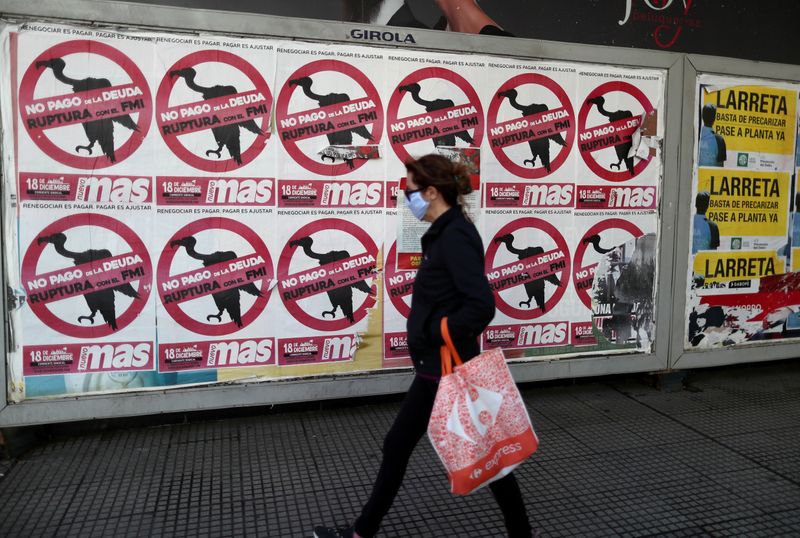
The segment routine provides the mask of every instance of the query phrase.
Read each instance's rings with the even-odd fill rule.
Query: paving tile
[[[588,506],[598,519],[602,521],[619,535],[632,536],[645,536],[678,530],[691,526],[691,522],[688,518],[677,512],[673,508],[658,491],[652,489],[638,488],[622,488],[617,490],[580,496],[580,499]]]
[[[659,416],[642,419],[630,419],[618,421],[618,425],[626,428],[632,431],[637,435],[649,441],[649,444],[655,446],[662,445],[668,445],[676,443],[684,443],[701,440],[708,438],[702,434],[671,418],[659,414]]]
[[[763,464],[776,460],[781,460],[793,454],[800,454],[797,448],[797,441],[800,437],[800,427],[796,428],[780,428],[762,431],[755,433],[743,433],[719,437],[718,442],[736,451],[753,460]]]
[[[533,507],[542,499],[559,499],[573,497],[574,493],[565,486],[562,480],[547,470],[547,462],[539,462],[535,460],[529,460],[517,467],[514,471],[524,498],[528,502],[528,506]]]
[[[540,532],[542,537],[572,537],[581,536],[604,537],[618,536],[618,533],[595,515],[591,507],[580,497],[572,497],[563,499],[555,499],[543,498],[529,504],[529,513],[533,524]]]
[[[514,471],[530,514],[544,536],[800,536],[800,453],[796,450],[800,432],[800,364],[782,363],[776,365],[696,372],[690,376],[693,392],[664,393],[642,384],[632,377],[554,387],[527,387],[522,393],[541,441],[540,451]],[[396,400],[382,404],[277,414],[106,432],[47,443],[6,467],[0,483],[0,536],[255,536],[308,537],[314,525],[352,523],[368,496],[382,457],[382,442],[400,406]],[[501,514],[488,489],[461,498],[450,494],[444,470],[426,437],[422,439],[411,458],[405,481],[379,535],[385,537],[474,536],[505,536]]]
[[[671,505],[675,511],[688,519],[696,526],[703,526],[728,521],[739,518],[760,516],[764,513],[749,501],[740,497],[713,481],[699,476],[695,481],[683,481],[679,489],[669,489],[660,493],[663,499]]]
[[[786,511],[775,512],[770,515],[774,518],[779,521],[786,527],[795,532],[795,535],[800,536],[800,506]]]
[[[717,537],[735,537],[746,536],[749,538],[764,538],[797,536],[796,531],[788,528],[781,522],[768,515],[744,518],[704,526],[704,530],[708,532],[710,536]]]
[[[28,491],[36,489],[54,487],[63,487],[80,484],[93,469],[92,452],[75,449],[56,453],[33,453],[25,456],[17,462],[0,484],[0,496],[9,491]]]
[[[755,433],[773,429],[793,427],[797,426],[797,417],[779,415],[767,413],[762,409],[751,407],[740,409],[727,409],[706,411],[698,413],[684,414],[675,417],[677,421],[702,433],[707,436],[714,437],[730,436],[745,433]]]
[[[649,538],[662,537],[667,538],[684,538],[707,537],[711,536],[704,529],[694,526],[678,529],[673,529],[663,532],[659,532],[654,534],[646,535]]]
[[[539,447],[533,458],[539,461],[545,461],[568,458],[593,454],[595,451],[590,447],[566,430],[561,429],[536,432],[539,439]]]
[[[567,429],[569,433],[580,441],[584,445],[590,447],[594,453],[605,453],[637,447],[643,447],[663,444],[658,438],[648,438],[635,432],[636,425],[629,422],[627,424],[613,423],[571,426]]]
[[[796,484],[800,484],[800,461],[800,454],[788,455],[784,458],[771,460],[762,464],[766,468],[782,477],[795,483]]]
[[[760,510],[765,513],[779,512],[792,509],[800,506],[800,485],[791,482],[768,470],[759,467],[711,475],[710,479]]]
[[[668,414],[670,416],[714,410],[714,405],[703,397],[702,393],[691,393],[687,391],[667,392],[644,386],[638,383],[622,384],[616,381],[611,381],[614,386],[641,404],[659,412]]]
[[[42,532],[47,528],[57,527],[67,511],[72,498],[77,494],[79,487],[74,485],[46,488],[35,491],[17,492],[13,495],[2,499],[3,509],[0,513],[0,536],[26,536]]]
[[[697,475],[706,477],[714,474],[745,469],[754,467],[757,462],[723,445],[719,441],[710,439],[701,439],[682,443],[674,443],[661,446],[661,451],[685,465],[693,469]]]
[[[404,482],[385,526],[385,536],[409,536],[408,523],[417,528],[418,536],[459,536],[458,529],[471,528],[474,535],[481,536],[503,536],[504,527],[500,511],[487,487],[467,496],[457,496],[450,494],[448,482],[442,477],[423,477],[416,480]]]

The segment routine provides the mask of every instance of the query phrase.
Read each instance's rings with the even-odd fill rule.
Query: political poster
[[[278,165],[279,176],[285,178],[320,177],[345,177],[351,179],[368,179],[383,177],[384,167],[382,141],[385,124],[383,103],[385,72],[384,50],[317,44],[312,45],[295,42],[278,44],[276,120],[276,131],[284,150]]]
[[[578,231],[572,242],[574,257],[572,278],[578,304],[572,328],[573,345],[612,350],[625,348],[650,351],[654,342],[653,311],[656,293],[654,274],[635,273],[645,258],[650,264],[657,252],[658,211],[661,191],[662,167],[660,149],[664,134],[664,72],[652,70],[619,69],[597,66],[579,66],[576,106],[577,126],[577,147],[574,227]],[[623,273],[628,296],[624,299],[608,292]],[[641,330],[635,325],[641,320]]]
[[[482,87],[487,113],[487,144],[491,150],[485,152],[483,162],[484,175],[487,181],[502,181],[512,178],[531,180],[574,181],[575,167],[573,149],[576,143],[577,123],[573,103],[577,77],[575,66],[516,60],[512,62],[491,59],[486,62],[490,76],[482,78]]]
[[[692,239],[692,252],[698,255],[700,251],[715,250],[735,251],[762,250],[778,250],[786,245],[792,184],[790,172],[772,172],[707,168],[699,168],[697,174],[697,193],[695,197],[695,218],[697,222]],[[703,273],[706,278],[713,279],[724,274]],[[765,275],[755,274],[756,278]],[[710,236],[712,229],[715,236]]]
[[[153,119],[153,100],[151,89],[153,62],[151,38],[128,35],[111,31],[51,25],[31,25],[10,36],[12,84],[16,84],[18,113],[17,162],[20,170],[34,170],[44,172],[59,172],[65,168],[84,171],[113,170],[118,174],[146,168],[152,163],[152,148],[147,142]]]
[[[367,333],[380,335],[381,325],[377,279],[381,245],[383,241],[383,214],[385,185],[383,181],[309,180],[281,180],[279,181],[278,218],[281,224],[278,231],[277,282],[276,291],[282,304],[276,322],[279,337],[277,358],[279,366],[331,364],[342,361],[353,361],[362,336]]]
[[[274,326],[267,309],[275,282],[276,221],[275,216],[276,189],[274,178],[224,178],[158,176],[157,181],[158,197],[156,243],[158,251],[156,288],[158,311],[159,371],[167,373],[269,365],[275,363],[275,333],[269,329]]]
[[[568,240],[573,230],[572,207],[574,203],[574,184],[548,184],[540,185],[519,182],[515,183],[494,183],[487,186],[485,193],[486,214],[483,229],[486,271],[490,286],[495,296],[497,311],[495,317],[483,335],[483,348],[503,347],[509,357],[523,356],[524,351],[549,346],[568,346],[570,342],[570,319],[569,296],[572,255]]]
[[[149,40],[109,31],[32,23],[7,34],[8,72],[13,98],[6,122],[13,123],[13,165],[9,167],[4,189],[16,207],[14,228],[18,249],[11,258],[18,268],[8,274],[21,304],[14,333],[20,343],[16,367],[10,369],[13,384],[21,389],[11,399],[99,391],[109,391],[153,385],[155,369],[155,312],[152,294],[153,268],[150,254],[153,237],[153,194],[152,145],[147,142],[153,113],[151,90],[152,58]]]
[[[416,51],[403,50],[387,53],[387,68],[392,80],[386,85],[391,94],[386,106],[387,138],[394,158],[388,160],[386,173],[391,178],[404,176],[404,163],[412,158],[417,158],[430,153],[445,153],[454,148],[481,148],[485,134],[485,113],[476,87],[487,64],[484,57],[424,53]]]
[[[581,66],[578,71],[576,100],[578,164],[576,174],[587,183],[598,185],[613,183],[624,183],[628,185],[656,185],[660,181],[661,167],[659,138],[663,137],[663,102],[665,78],[663,72],[651,70],[619,69],[606,66]]]
[[[384,270],[383,323],[383,367],[388,368],[407,366],[411,365],[408,347],[406,323],[410,310],[412,289],[417,269],[402,269],[398,267],[397,252],[397,244],[398,204],[404,204],[399,182],[388,182],[384,220]]]
[[[697,162],[698,167],[723,167],[729,169],[744,169],[754,171],[790,171],[794,160],[797,107],[797,89],[772,85],[741,84],[731,79],[703,76],[700,80],[700,94],[701,106],[698,125],[699,131]]]
[[[21,340],[22,371],[28,396],[42,396],[146,386],[151,373],[155,371],[155,315],[153,293],[153,265],[150,255],[153,239],[152,196],[149,178],[140,178],[147,193],[142,203],[128,204],[120,201],[91,203],[73,201],[81,194],[80,188],[73,190],[69,200],[51,201],[35,192],[23,191],[22,220],[27,224],[20,229],[21,253],[20,275],[25,297],[18,334]],[[73,184],[79,184],[82,178],[59,177]],[[47,181],[47,177],[35,178],[32,173],[23,180]]]
[[[275,44],[268,42],[206,36],[155,35],[154,51],[157,68],[155,95],[155,122],[159,134],[154,139],[159,155],[164,157],[159,173],[187,176],[200,173],[221,174],[231,171],[246,177],[265,175],[274,178],[275,143],[272,139],[270,120],[273,108],[273,84],[275,69]]]
[[[798,267],[795,260],[795,229],[797,220],[797,114],[798,86],[773,82],[704,75],[698,78],[695,127],[696,141],[688,279],[685,348],[719,347],[771,339],[800,336],[800,328],[795,311],[800,310],[800,299],[793,294]]]

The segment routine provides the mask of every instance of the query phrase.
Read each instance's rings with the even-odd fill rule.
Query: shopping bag
[[[467,362],[462,362],[452,342],[447,325],[447,317],[441,321],[441,331],[446,344],[441,348],[442,374],[428,428],[429,439],[445,467],[450,481],[452,493],[462,495],[470,493],[491,482],[509,474],[515,467],[536,451],[539,441],[534,431],[524,403],[509,370],[501,348],[487,351]]]

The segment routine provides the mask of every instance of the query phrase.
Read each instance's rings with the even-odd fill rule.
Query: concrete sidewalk
[[[689,389],[667,394],[641,383],[636,376],[608,378],[565,385],[526,388],[523,392],[541,441],[540,451],[517,471],[532,518],[544,536],[800,536],[800,361],[692,372]],[[380,460],[380,445],[399,404],[391,403],[315,411],[305,411],[108,432],[49,442],[15,462],[0,483],[0,536],[223,536],[310,537],[313,524],[345,524],[353,518],[366,498]],[[504,536],[500,513],[487,490],[460,499],[449,494],[441,465],[425,438],[414,454],[405,482],[380,536],[395,537]]]

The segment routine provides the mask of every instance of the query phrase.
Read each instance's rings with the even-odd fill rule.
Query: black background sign
[[[796,0],[724,2],[720,0],[541,0],[526,2],[518,0],[483,0],[479,6],[502,27],[519,37],[598,45],[606,45],[696,53],[793,64],[800,64],[800,47],[788,44],[797,33],[798,5]],[[374,20],[380,9],[372,9],[373,4],[380,7],[381,2],[364,2],[360,0],[344,0],[325,2],[314,0],[236,0],[221,6],[217,0],[131,0],[147,4],[156,4],[296,17],[347,21],[357,23],[387,24],[388,20]],[[406,21],[404,25],[433,27],[442,14],[431,0],[406,0],[416,21]]]

